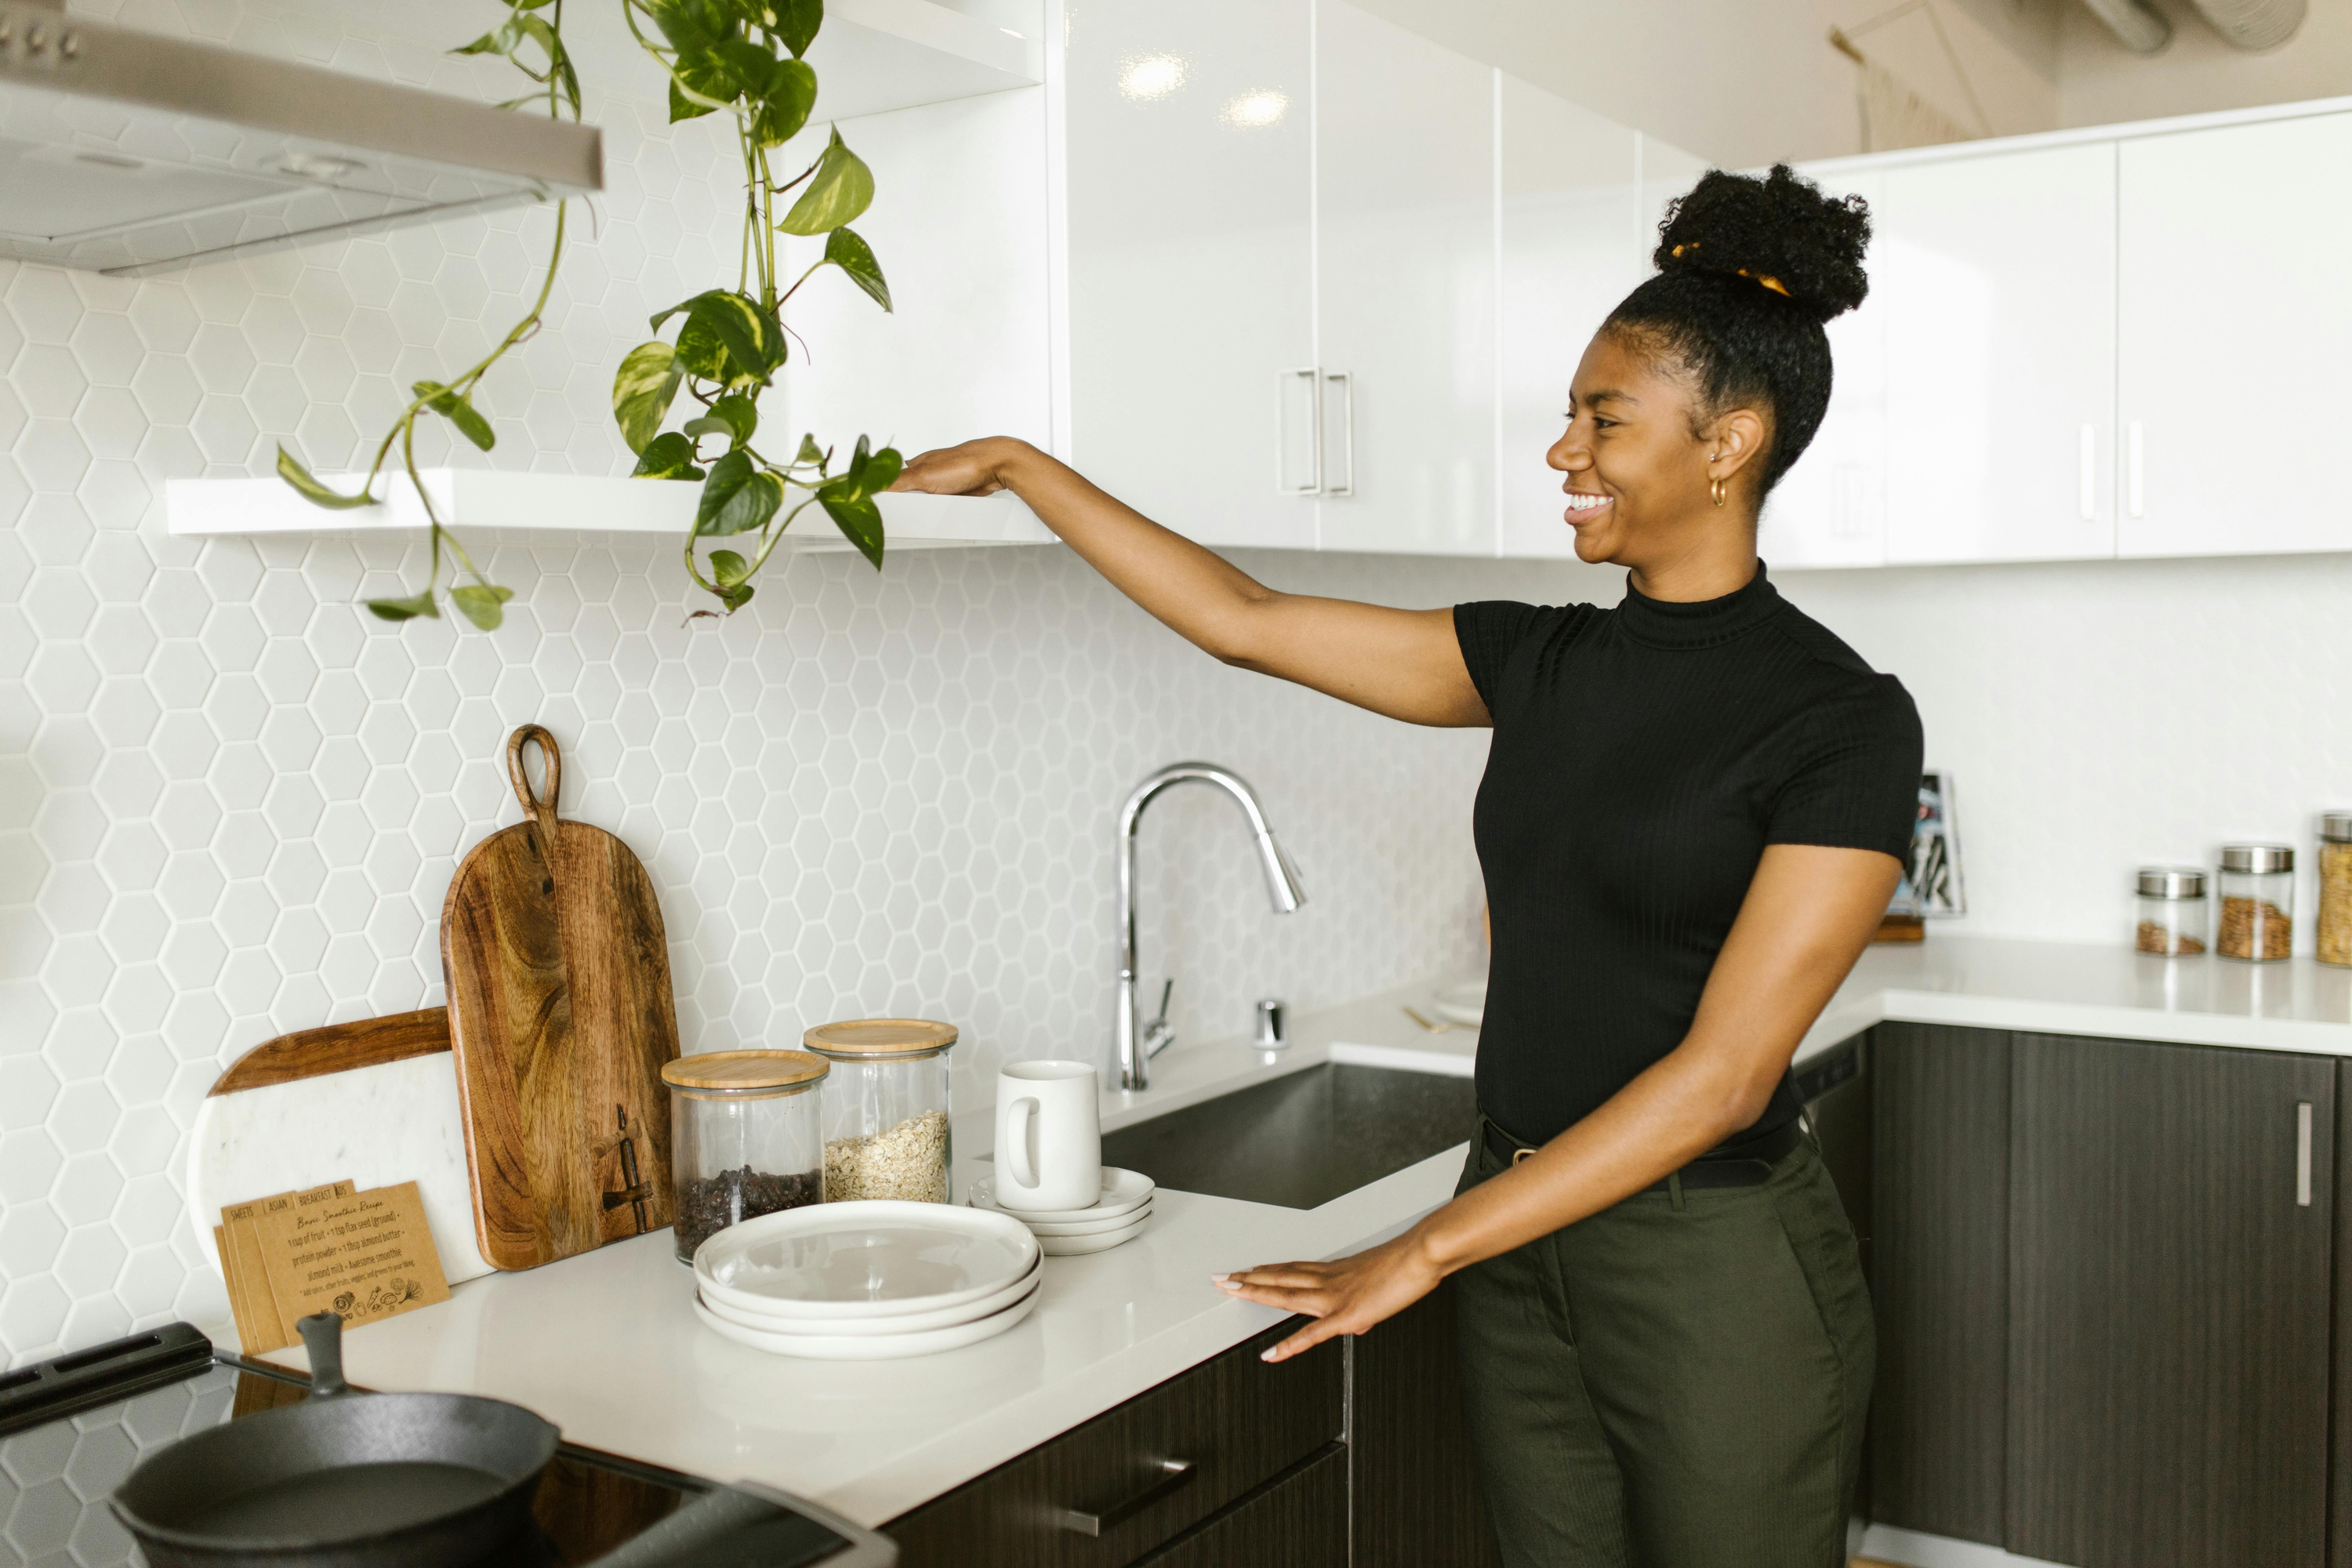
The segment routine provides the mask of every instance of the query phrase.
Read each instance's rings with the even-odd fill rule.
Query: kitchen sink
[[[1475,1084],[1469,1078],[1326,1063],[1103,1134],[1104,1163],[1143,1173],[1162,1187],[1307,1210],[1468,1141],[1475,1130]]]

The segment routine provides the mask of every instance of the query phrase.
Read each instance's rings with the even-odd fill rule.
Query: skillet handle
[[[311,1370],[310,1399],[324,1400],[349,1395],[353,1392],[343,1377],[341,1340],[343,1321],[338,1313],[324,1311],[299,1319],[296,1326],[305,1344]]]

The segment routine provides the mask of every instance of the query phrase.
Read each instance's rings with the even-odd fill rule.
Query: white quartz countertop
[[[1225,1298],[1209,1276],[1257,1262],[1339,1256],[1396,1232],[1449,1196],[1462,1163],[1459,1147],[1308,1212],[1164,1191],[1143,1237],[1109,1253],[1047,1260],[1039,1308],[1009,1334],[968,1349],[899,1363],[826,1363],[775,1358],[721,1339],[692,1318],[692,1280],[664,1232],[527,1272],[460,1284],[448,1302],[373,1325],[346,1341],[348,1373],[365,1387],[479,1393],[516,1401],[558,1423],[569,1441],[719,1479],[751,1479],[807,1497],[870,1525],[887,1521],[1271,1326],[1279,1314]],[[1801,1047],[1800,1061],[1885,1019],[2352,1055],[2352,973],[2302,960],[2257,967],[2208,957],[2168,961],[2111,948],[1932,935],[1923,945],[1871,949]],[[1427,1034],[1401,1013],[1408,1002],[1426,1014],[1438,980],[1297,1016],[1291,1048],[1268,1057],[1232,1042],[1179,1046],[1155,1062],[1152,1089],[1103,1096],[1105,1127],[1116,1127],[1327,1060],[1467,1074],[1478,1037],[1468,1028]],[[991,1112],[975,1107],[956,1117],[957,1194],[987,1168]],[[294,1348],[272,1358],[301,1366]]]

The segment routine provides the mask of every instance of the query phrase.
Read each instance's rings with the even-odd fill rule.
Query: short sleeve
[[[1458,644],[1471,679],[1492,717],[1497,712],[1503,670],[1511,655],[1535,624],[1541,612],[1536,606],[1507,600],[1460,604],[1454,606],[1454,616]]]
[[[1923,733],[1914,702],[1893,676],[1878,675],[1852,695],[1831,698],[1810,709],[1791,726],[1780,783],[1772,796],[1765,837],[1767,843],[1878,849],[1907,862],[1916,813],[1923,763]]]

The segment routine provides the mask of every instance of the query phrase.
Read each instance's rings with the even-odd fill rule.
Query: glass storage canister
[[[2214,950],[2226,958],[2260,961],[2284,960],[2291,955],[2293,937],[2294,852],[2291,847],[2272,845],[2229,845],[2221,849],[2218,880],[2221,900]]]
[[[2316,955],[2321,963],[2352,967],[2352,811],[2330,811],[2320,818]]]
[[[676,1255],[688,1263],[703,1241],[730,1225],[762,1215],[821,1202],[824,1196],[823,1131],[818,1089],[830,1072],[828,1061],[804,1051],[740,1050],[683,1056],[665,1064],[661,1076],[670,1090]]]
[[[806,1030],[803,1046],[829,1061],[833,1071],[823,1094],[826,1200],[890,1199],[941,1203],[950,1202],[950,1050],[960,1036],[954,1026],[919,1018],[835,1021]]]
[[[2139,952],[2172,956],[2205,953],[2209,929],[2209,904],[2206,875],[2200,868],[2142,868],[2137,874],[2137,926],[2136,946]]]

